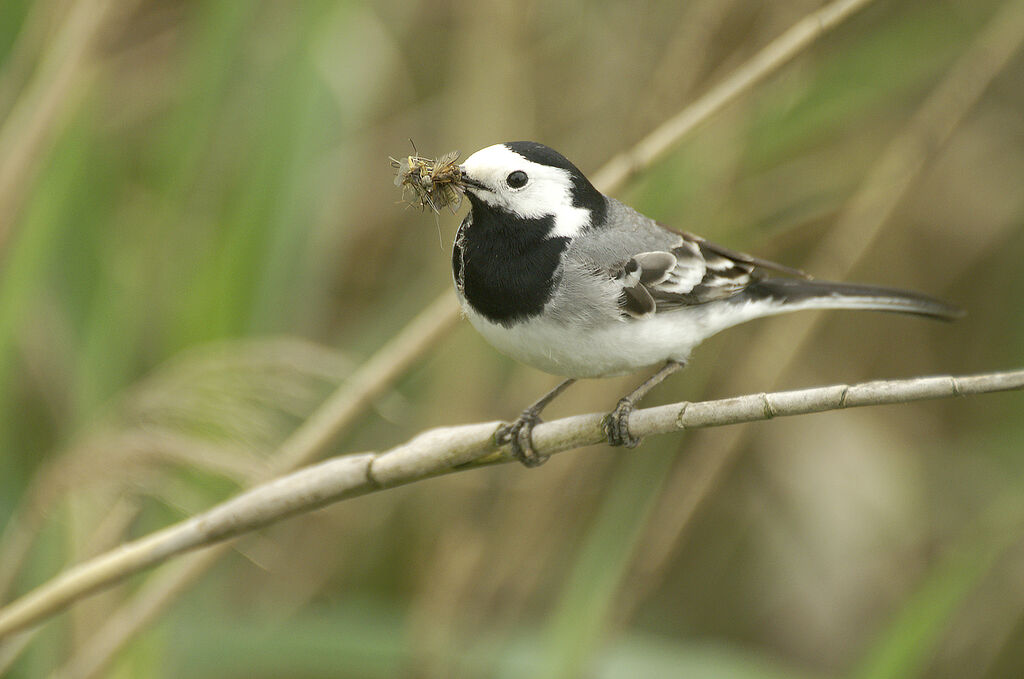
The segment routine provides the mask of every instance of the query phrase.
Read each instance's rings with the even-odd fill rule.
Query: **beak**
[[[486,186],[469,176],[464,165],[459,165],[460,175],[460,183],[466,188],[482,190],[486,190]]]

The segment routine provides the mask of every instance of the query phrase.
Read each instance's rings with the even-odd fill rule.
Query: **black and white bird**
[[[514,455],[529,467],[545,461],[532,446],[531,433],[543,408],[576,379],[623,375],[661,364],[660,370],[622,399],[604,421],[609,444],[635,446],[639,441],[629,432],[628,417],[638,400],[663,379],[683,366],[698,343],[726,328],[760,317],[805,309],[862,309],[907,313],[950,321],[961,313],[957,308],[922,294],[881,287],[810,280],[802,272],[716,245],[689,233],[672,230],[600,191],[565,157],[541,143],[522,141],[491,145],[469,156],[461,167],[461,184],[472,206],[458,230],[453,249],[453,275],[458,298],[468,320],[494,346],[516,360],[567,379],[499,431],[498,441],[510,443]]]

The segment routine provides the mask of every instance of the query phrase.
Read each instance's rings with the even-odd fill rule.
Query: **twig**
[[[493,440],[498,423],[490,422],[429,430],[390,451],[340,456],[318,463],[251,489],[203,513],[129,543],[68,570],[0,610],[0,639],[40,622],[79,599],[187,551],[218,543],[302,512],[342,500],[452,472],[512,460],[506,447],[497,447]],[[635,411],[629,426],[636,435],[647,436],[693,428],[719,426],[854,407],[899,403],[1001,391],[1024,389],[1024,369],[960,377],[944,376],[869,382],[856,385],[836,385],[792,391],[754,394],[725,399],[692,403],[683,402]],[[595,413],[565,418],[538,426],[533,435],[539,453],[548,455],[603,442],[602,415]]]
[[[854,13],[869,4],[872,0],[841,0],[830,4],[806,16],[756,54],[748,61],[692,104],[660,126],[631,149],[613,158],[592,178],[597,187],[619,186],[635,174],[660,159],[684,136],[740,95],[777,70],[819,38]]]
[[[285,442],[273,457],[273,474],[280,474],[305,464],[325,454],[337,437],[374,399],[378,398],[422,356],[452,329],[459,318],[458,307],[452,292],[446,292],[432,302],[336,389],[328,398]]]
[[[699,124],[708,120],[736,98],[775,71],[812,43],[872,0],[838,0],[806,16],[760,51],[723,81],[653,131],[632,149],[613,158],[594,174],[595,186],[605,193],[612,193],[634,175],[658,160]],[[452,291],[446,290],[433,301],[429,307],[405,327],[352,378],[342,385],[294,436],[285,444],[284,467],[289,468],[310,460],[366,406],[373,396],[381,393],[456,323],[459,313]]]
[[[996,13],[930,93],[899,134],[895,136],[869,171],[837,222],[802,265],[809,271],[845,280],[883,235],[890,218],[960,123],[967,117],[991,82],[1003,71],[1024,42],[1024,1],[1011,0]],[[664,500],[653,521],[663,534],[640,560],[648,564],[644,577],[631,578],[632,588],[648,589],[659,579],[652,575],[665,569],[679,547],[679,538],[749,441],[750,432],[736,431],[715,438],[713,450],[708,444],[691,447],[685,465],[678,468],[662,492]],[[760,338],[733,373],[772,389],[804,354],[807,343],[826,316],[820,314],[790,319],[783,343],[771,337]],[[634,590],[631,601],[636,602],[643,593]]]
[[[424,312],[404,328],[355,375],[344,383],[283,447],[282,454],[274,457],[276,468],[282,473],[319,456],[375,396],[383,392],[414,363],[430,350],[458,322],[459,314],[453,292],[449,289],[439,295]],[[718,86],[708,91],[641,141],[644,151],[636,149],[617,156],[593,175],[595,185],[605,193],[612,193],[633,176],[657,160],[700,124],[710,119],[729,104],[872,0],[837,0],[806,17],[765,47]],[[89,667],[82,671],[58,671],[59,676],[90,677],[133,635],[157,616],[173,597],[217,560],[218,555],[209,550],[191,562],[190,567],[167,573],[161,582],[146,584],[134,602],[122,606],[96,634],[104,640],[106,653],[93,654],[91,662],[78,664],[74,658],[65,669]],[[422,333],[423,326],[431,331]]]

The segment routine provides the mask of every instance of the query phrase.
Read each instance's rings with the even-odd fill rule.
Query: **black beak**
[[[464,166],[460,166],[460,183],[465,187],[475,189],[486,190],[486,186],[476,180],[472,179],[467,173]]]

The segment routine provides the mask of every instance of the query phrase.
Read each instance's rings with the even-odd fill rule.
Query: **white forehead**
[[[496,144],[477,151],[467,158],[464,164],[467,168],[478,170],[493,168],[504,168],[526,161],[521,155],[513,151],[503,144]]]
[[[554,180],[568,189],[572,183],[568,170],[530,161],[503,144],[496,144],[480,150],[468,157],[463,166],[472,177],[490,183],[505,179],[509,173],[518,170],[524,171],[532,179]]]

